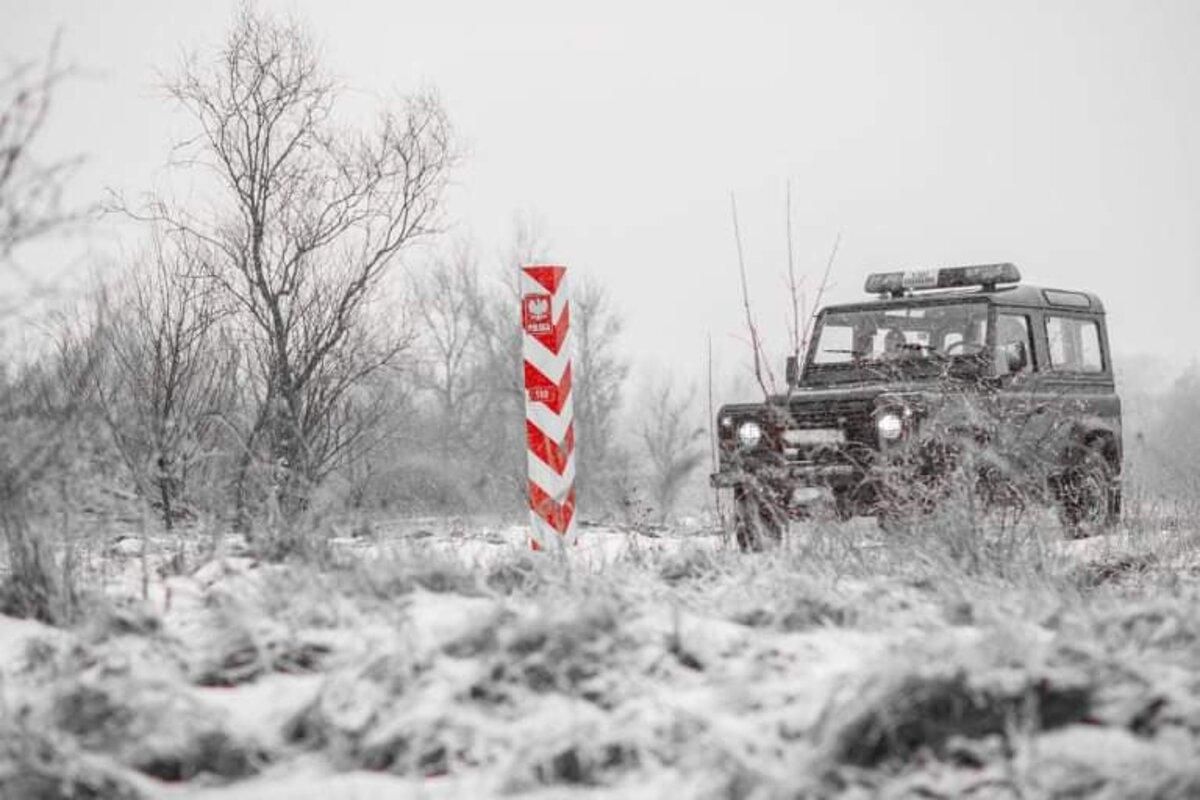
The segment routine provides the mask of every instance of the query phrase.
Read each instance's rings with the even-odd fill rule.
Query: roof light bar
[[[992,264],[934,269],[900,271],[884,273],[873,273],[867,276],[865,291],[869,293],[899,295],[911,290],[940,289],[976,286],[993,287],[998,284],[1019,282],[1021,277],[1017,267],[1011,263]]]

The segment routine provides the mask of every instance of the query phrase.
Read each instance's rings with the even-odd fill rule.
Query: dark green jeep
[[[870,274],[865,289],[876,299],[825,308],[818,314],[803,365],[789,357],[787,392],[759,403],[726,405],[718,413],[719,470],[711,477],[715,486],[733,488],[735,526],[740,546],[753,549],[781,536],[788,517],[809,513],[816,503],[830,501],[838,516],[875,515],[883,525],[929,511],[958,488],[989,504],[1027,504],[1032,500],[1056,504],[1064,524],[1075,536],[1112,524],[1120,514],[1121,406],[1115,391],[1103,305],[1094,294],[1022,285],[1014,264]]]

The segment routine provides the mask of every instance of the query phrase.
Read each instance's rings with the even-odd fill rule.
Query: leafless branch
[[[39,157],[38,144],[50,115],[53,97],[58,87],[73,72],[59,62],[60,37],[56,35],[44,58],[16,65],[0,77],[0,262],[11,272],[18,271],[13,253],[19,246],[79,220],[84,212],[62,208],[63,185],[83,160],[78,156],[46,161]],[[25,282],[36,282],[34,275],[20,274]]]
[[[749,295],[747,275],[738,218],[735,194],[731,191],[730,196],[732,221],[738,261],[741,292],[746,323],[752,346],[754,375],[757,383],[765,396],[769,396],[770,392],[764,374],[764,361],[759,333],[753,317]]]
[[[816,295],[812,313],[810,313],[807,307],[803,308],[805,319],[802,336],[797,349],[797,353],[807,350],[816,314],[819,310],[825,293],[829,285],[829,280],[841,242],[841,233],[839,232],[831,249]]]
[[[665,521],[673,509],[688,478],[703,461],[703,444],[704,428],[696,426],[693,419],[695,387],[691,386],[679,392],[669,375],[660,375],[651,381],[643,393],[644,407],[642,414],[641,439],[651,470],[650,481],[661,521]]]
[[[167,236],[204,248],[210,257],[194,265],[193,275],[229,301],[260,362],[248,375],[258,382],[258,409],[244,439],[265,443],[265,460],[281,469],[285,501],[302,508],[309,488],[365,439],[371,401],[357,388],[411,347],[409,333],[372,328],[373,304],[383,278],[413,246],[439,232],[444,189],[457,157],[448,120],[437,96],[429,92],[406,99],[400,109],[384,111],[372,128],[346,131],[332,124],[340,90],[321,68],[314,43],[300,26],[245,8],[213,61],[188,56],[166,87],[169,96],[191,115],[198,131],[177,147],[172,166],[184,169],[201,168],[216,178],[217,191],[202,211],[157,196],[142,208],[121,210],[152,223]]]
[[[792,354],[798,356],[801,349],[802,332],[800,290],[800,286],[795,273],[793,246],[791,201],[791,184],[789,179],[786,186],[786,198],[785,203],[788,281],[789,293],[791,304],[791,324]]]

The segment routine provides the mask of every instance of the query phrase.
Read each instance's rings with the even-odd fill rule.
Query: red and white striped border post
[[[526,428],[532,544],[534,550],[548,548],[554,542],[573,544],[575,540],[575,472],[570,333],[570,312],[566,267],[554,265],[522,266],[520,280],[526,410]]]

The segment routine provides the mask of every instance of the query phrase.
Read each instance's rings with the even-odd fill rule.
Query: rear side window
[[[1051,370],[1066,372],[1097,373],[1104,371],[1104,366],[1100,343],[1099,329],[1096,321],[1083,318],[1048,315],[1046,319],[1046,332],[1049,348],[1050,364]]]

